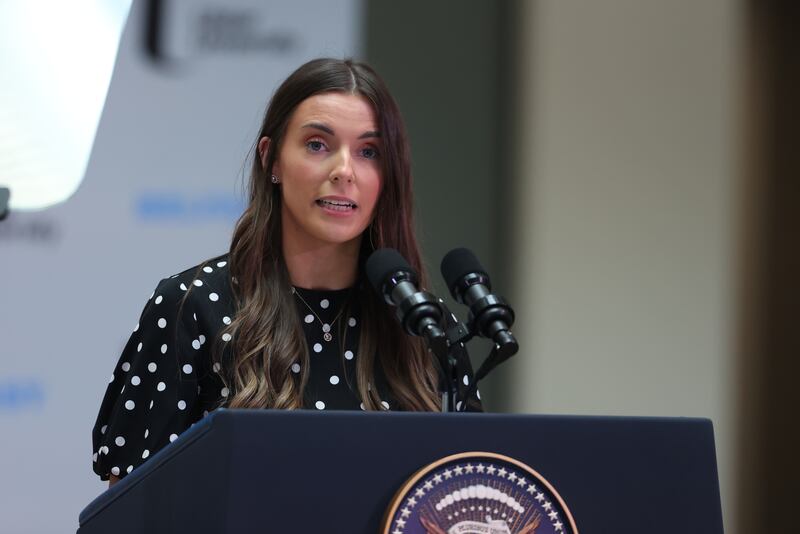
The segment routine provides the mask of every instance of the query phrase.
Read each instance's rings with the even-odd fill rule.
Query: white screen
[[[130,0],[71,0],[67,2],[56,0],[4,0],[0,5],[0,162],[0,185],[11,189],[11,210],[38,210],[63,202],[77,190],[83,178],[111,76],[122,29],[130,7]]]

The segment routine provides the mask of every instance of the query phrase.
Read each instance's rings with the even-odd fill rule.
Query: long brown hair
[[[316,59],[301,66],[286,79],[275,93],[267,109],[255,145],[265,136],[271,138],[265,166],[255,148],[249,182],[249,203],[235,228],[229,255],[232,286],[237,310],[233,322],[222,331],[232,336],[232,349],[220,354],[224,381],[230,392],[226,405],[233,408],[298,408],[303,406],[303,393],[308,379],[309,353],[291,290],[291,283],[282,252],[280,189],[269,180],[290,117],[299,104],[313,95],[328,92],[340,92],[363,96],[370,102],[377,117],[382,143],[381,157],[383,187],[372,222],[362,236],[357,282],[354,292],[361,310],[361,323],[358,356],[356,360],[356,388],[366,409],[381,409],[381,401],[376,386],[376,373],[381,372],[398,408],[408,410],[436,410],[440,404],[436,391],[436,371],[422,341],[405,334],[389,309],[366,283],[362,268],[367,256],[376,248],[389,247],[397,249],[420,274],[423,287],[427,281],[414,232],[412,186],[407,135],[397,104],[380,78],[369,66],[350,60]],[[290,367],[297,362],[301,368],[299,375],[292,372]]]

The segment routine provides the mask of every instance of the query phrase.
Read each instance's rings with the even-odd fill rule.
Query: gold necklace
[[[326,342],[330,342],[333,337],[331,333],[331,329],[336,323],[342,314],[345,308],[344,303],[340,306],[339,312],[330,324],[324,322],[308,303],[305,300],[297,289],[293,285],[291,289],[293,294],[295,294],[319,322],[322,326],[323,338]]]

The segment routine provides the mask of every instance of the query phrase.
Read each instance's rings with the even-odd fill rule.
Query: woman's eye
[[[321,141],[315,140],[311,140],[306,143],[307,148],[313,152],[318,152],[324,149],[324,145]]]
[[[379,155],[379,154],[376,148],[372,147],[366,147],[361,150],[362,157],[363,157],[367,159],[376,159]]]

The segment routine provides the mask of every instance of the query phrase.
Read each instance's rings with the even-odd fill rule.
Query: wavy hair
[[[360,95],[370,102],[377,118],[382,141],[381,161],[384,185],[376,206],[373,220],[362,236],[355,295],[361,310],[359,353],[356,363],[356,389],[366,409],[379,411],[381,403],[376,386],[376,373],[383,373],[390,394],[401,410],[438,410],[437,377],[434,365],[421,339],[407,336],[379,296],[367,284],[363,270],[365,260],[374,249],[388,246],[397,249],[420,274],[422,286],[427,282],[414,232],[412,183],[407,135],[397,104],[380,78],[368,65],[350,60],[317,59],[300,66],[277,89],[266,111],[255,145],[265,136],[271,138],[265,166],[254,148],[248,191],[248,205],[236,225],[229,252],[232,287],[237,311],[231,323],[222,331],[232,335],[231,351],[218,352],[223,381],[230,391],[225,405],[232,408],[301,408],[308,378],[309,352],[291,290],[291,283],[282,252],[281,209],[280,188],[271,182],[272,169],[281,146],[290,117],[299,104],[313,95],[330,92]],[[301,372],[297,375],[290,370],[294,362],[300,362]]]

